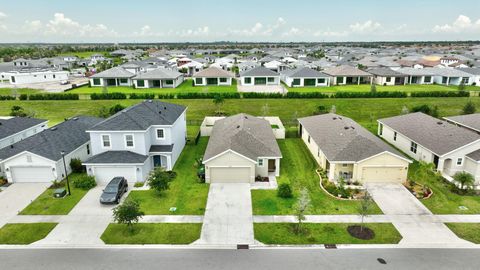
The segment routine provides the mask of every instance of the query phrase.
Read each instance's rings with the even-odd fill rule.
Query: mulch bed
[[[374,231],[364,226],[363,227],[363,231],[361,227],[362,226],[357,225],[347,226],[347,231],[348,231],[350,235],[356,238],[364,240],[370,240],[374,238],[376,236],[375,235]]]

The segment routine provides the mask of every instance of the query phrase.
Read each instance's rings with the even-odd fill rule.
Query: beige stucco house
[[[318,115],[299,119],[299,131],[302,139],[321,168],[326,170],[329,181],[336,182],[342,178],[348,182],[353,182],[357,181],[363,184],[371,182],[392,182],[401,183],[407,180],[408,165],[412,162],[404,157],[400,153],[351,119],[346,117],[330,113],[331,114]]]
[[[280,150],[270,124],[267,120],[244,114],[239,114],[215,121],[203,160],[205,167],[205,179],[207,183],[254,183],[257,176],[266,177],[270,175],[279,176],[280,172],[280,160],[282,157]]]

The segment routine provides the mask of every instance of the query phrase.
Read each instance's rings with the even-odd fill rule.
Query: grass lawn
[[[307,214],[357,214],[360,202],[339,200],[331,197],[322,190],[319,185],[319,178],[315,171],[318,166],[301,139],[296,138],[294,139],[287,139],[278,141],[283,157],[280,164],[281,171],[280,176],[277,180],[279,184],[284,183],[290,183],[294,192],[294,198],[290,199],[285,199],[277,197],[277,190],[252,190],[252,195],[253,213],[257,215],[281,215],[294,214],[294,205],[296,201],[296,197],[304,186],[309,190],[311,201],[311,206]],[[378,214],[382,211],[376,206],[372,209],[372,213]]]
[[[31,94],[35,94],[42,93],[42,90],[39,90],[27,88],[0,88],[0,96],[11,96],[15,95],[18,96],[22,94],[26,94],[30,95]]]
[[[203,156],[209,138],[202,137],[197,145],[187,144],[178,160],[177,161],[173,170],[177,173],[177,177],[170,185],[170,189],[160,195],[155,191],[151,190],[133,191],[129,194],[129,198],[139,201],[142,210],[148,215],[175,214],[184,215],[200,215],[204,213],[208,194],[208,184],[197,183],[196,169],[194,166],[196,159]],[[168,211],[172,207],[178,208],[175,212]]]
[[[446,182],[439,176],[432,173],[425,179],[420,179],[416,172],[420,165],[417,161],[409,166],[408,177],[431,188],[434,194],[429,199],[421,200],[422,203],[431,211],[435,214],[478,214],[480,211],[480,196],[470,195],[459,195],[450,191]],[[464,206],[468,208],[468,210],[463,210],[459,209],[459,206]]]
[[[288,91],[293,92],[323,92],[327,93],[344,92],[367,92],[371,91],[371,85],[344,85],[342,86],[316,87],[287,87]],[[434,91],[458,91],[458,86],[430,85],[402,85],[388,86],[376,85],[377,91],[400,91],[411,92]],[[474,86],[466,86],[466,90],[471,91],[480,91],[480,87]]]
[[[19,224],[13,223],[11,224],[7,224],[0,228],[0,244],[16,244],[20,245],[25,244],[30,244],[34,242],[38,241],[44,238],[53,230],[57,223],[33,223]]]
[[[465,240],[472,242],[476,244],[480,244],[480,224],[478,223],[447,223],[446,225],[459,237]]]
[[[294,224],[282,223],[254,223],[254,229],[255,239],[265,244],[291,244],[295,245],[308,244],[397,244],[402,238],[399,233],[392,224],[386,223],[375,223],[365,224],[365,226],[371,229],[375,232],[375,237],[370,240],[363,240],[350,236],[346,228],[353,224],[337,223],[304,223],[303,225],[307,232],[303,234],[296,235],[293,231]]]
[[[86,190],[74,188],[72,184],[76,177],[83,175],[81,174],[72,174],[69,176],[71,191],[72,195],[61,198],[54,198],[53,193],[55,189],[48,189],[44,192],[31,203],[24,209],[20,213],[20,215],[65,215],[69,213],[73,208],[83,197],[88,191]]]
[[[78,52],[68,52],[59,54],[59,56],[74,56],[82,58],[88,58],[95,54],[107,55],[109,53],[105,51],[80,51]]]
[[[134,225],[134,230],[133,234],[124,224],[115,224],[111,223],[107,228],[102,235],[101,238],[106,244],[189,244],[200,238],[200,235],[202,224],[186,224],[152,223],[139,223]]]

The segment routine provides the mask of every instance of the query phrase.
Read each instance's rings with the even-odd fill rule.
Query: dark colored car
[[[103,191],[103,192],[100,198],[100,203],[105,204],[118,204],[123,194],[127,192],[128,188],[128,184],[126,179],[123,177],[115,177],[109,182]]]

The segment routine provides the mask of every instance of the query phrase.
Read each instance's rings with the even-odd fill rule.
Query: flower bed
[[[366,192],[362,186],[356,185],[352,185],[354,184],[348,185],[338,186],[328,180],[324,171],[317,169],[316,172],[320,179],[320,186],[324,192],[328,194],[332,197],[341,200],[358,200],[364,197]]]
[[[427,199],[431,197],[433,193],[433,191],[428,187],[424,185],[418,183],[412,180],[410,180],[403,184],[417,199]]]

